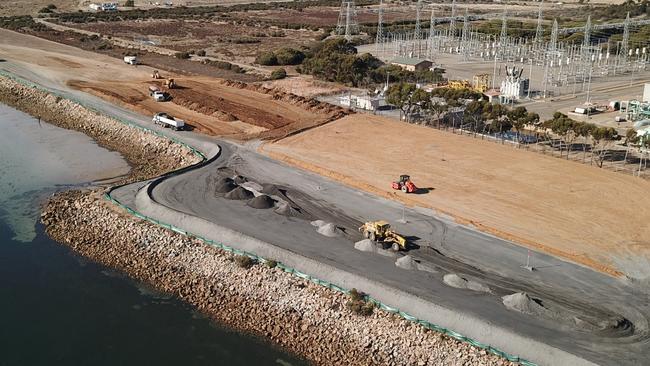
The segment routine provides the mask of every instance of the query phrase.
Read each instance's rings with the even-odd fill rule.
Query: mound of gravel
[[[530,297],[526,292],[520,292],[509,295],[503,296],[502,299],[503,303],[508,309],[531,315],[543,315],[547,313],[547,309],[534,299]]]
[[[241,187],[236,187],[236,188],[227,193],[224,197],[227,199],[236,200],[246,200],[250,199],[254,197],[253,193]]]
[[[219,180],[216,184],[216,192],[221,193],[227,193],[231,191],[237,187],[237,186],[231,178],[224,178]]]
[[[402,257],[397,259],[395,263],[396,266],[404,269],[411,270],[417,270],[418,268],[417,262],[410,256],[406,255]]]
[[[365,252],[374,252],[378,251],[376,246],[371,240],[367,239],[363,239],[363,240],[356,242],[354,246],[355,249]]]
[[[338,227],[332,223],[326,223],[324,224],[318,228],[317,232],[322,235],[329,237],[335,237],[340,235],[340,229],[336,228]]]
[[[248,201],[247,205],[254,208],[259,209],[267,209],[273,207],[275,202],[272,198],[267,195],[262,194]]]
[[[466,279],[456,274],[452,273],[443,276],[443,282],[451,287],[463,289],[467,289],[480,292],[490,292],[490,288],[478,282]]]
[[[239,175],[237,175],[232,178],[235,183],[239,185],[240,185],[248,181],[246,177]]]
[[[326,224],[323,220],[315,220],[310,222],[312,226],[320,227]]]
[[[273,211],[278,214],[289,217],[295,217],[299,216],[300,213],[289,205],[288,203],[284,202],[279,202],[277,208]]]

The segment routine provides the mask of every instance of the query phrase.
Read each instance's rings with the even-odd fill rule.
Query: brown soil
[[[157,83],[149,77],[154,69],[144,66],[130,66],[117,59],[26,35],[0,29],[0,53],[11,62],[17,63],[46,79],[86,91],[139,112],[150,115],[159,112],[166,112],[185,120],[189,125],[206,134],[224,136],[242,140],[254,138],[277,138],[333,120],[345,114],[342,109],[310,99],[293,95],[251,84],[231,82],[204,76],[186,76],[162,71],[163,77],[174,77],[182,88],[169,91],[174,98],[172,102],[158,103],[148,96],[148,86]]]
[[[619,274],[631,269],[635,257],[650,258],[650,226],[647,221],[650,216],[650,182],[629,176],[488,142],[364,114],[349,116],[333,123],[264,146],[263,150],[271,156],[351,185],[407,204],[433,208],[457,218],[459,222],[472,225],[482,230],[610,274]],[[409,173],[419,187],[435,187],[427,195],[408,195],[390,190],[390,182],[404,173]]]

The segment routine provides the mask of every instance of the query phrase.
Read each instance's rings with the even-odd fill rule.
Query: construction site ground
[[[409,206],[429,207],[455,218],[458,222],[473,225],[481,230],[611,274],[625,273],[633,277],[645,278],[650,274],[645,264],[650,257],[650,226],[646,223],[650,213],[649,181],[515,148],[510,145],[501,145],[371,115],[350,116],[330,124],[263,146],[263,151],[269,155],[293,165],[325,175],[349,185],[400,201]],[[389,183],[401,174],[410,174],[418,186],[428,188],[425,194],[405,194],[391,190]]]
[[[164,180],[148,197],[180,214],[191,215],[381,283],[388,288],[398,288],[427,301],[470,317],[453,329],[477,333],[471,319],[481,319],[481,340],[523,353],[536,351],[505,344],[494,331],[500,327],[595,362],[609,365],[636,364],[647,358],[647,246],[648,228],[643,219],[648,217],[647,182],[589,167],[390,120],[364,115],[353,115],[262,147],[265,153],[320,174],[314,174],[257,154],[257,143],[233,144],[197,132],[225,133],[229,137],[256,137],[260,131],[246,133],[246,129],[265,128],[281,137],[294,127],[275,127],[281,120],[296,121],[288,126],[315,126],[323,120],[313,120],[310,115],[332,117],[327,113],[305,111],[304,101],[288,102],[240,85],[202,77],[178,77],[183,92],[197,90],[197,104],[156,103],[139,99],[149,83],[150,68],[129,66],[115,59],[9,31],[0,31],[0,68],[77,99],[105,113],[157,130],[162,130],[150,123],[150,109],[158,105],[183,118],[200,120],[209,104],[222,98],[230,105],[244,105],[243,117],[233,123],[209,117],[193,131],[165,132],[202,149],[218,143],[222,148],[221,155],[203,167]],[[286,195],[306,217],[279,214],[273,209],[253,208],[242,200],[227,200],[214,192],[219,179],[234,173],[246,176],[251,182],[268,186],[276,196]],[[407,251],[389,256],[355,249],[355,225],[372,219],[387,219],[413,243]],[[418,194],[406,196],[389,190],[390,182],[407,172],[423,190]],[[449,273],[489,286],[489,293],[453,287],[442,278]],[[500,297],[523,292],[531,295],[518,305],[534,309],[529,312],[510,310]],[[540,249],[532,252],[535,271],[522,270],[527,250],[509,240]],[[120,200],[131,206],[140,183],[120,189]],[[555,255],[615,275],[618,268],[630,278],[613,277],[558,259]],[[330,221],[335,229],[324,234],[309,222],[313,218]],[[408,255],[412,258],[406,265],[396,263]],[[192,98],[180,92],[177,100]]]
[[[1,30],[0,54],[11,54],[13,62],[25,64],[37,71],[49,74],[73,87],[115,102],[138,112],[150,115],[159,112],[165,112],[185,120],[189,126],[209,135],[228,136],[235,139],[247,139],[260,137],[271,138],[281,137],[294,131],[317,125],[335,117],[340,110],[326,110],[316,109],[303,100],[292,100],[290,95],[279,93],[267,93],[250,90],[256,88],[204,76],[185,76],[162,71],[162,77],[173,77],[180,87],[169,91],[173,99],[167,102],[155,102],[148,94],[149,85],[162,87],[162,80],[153,80],[151,76],[153,69],[145,66],[128,67],[119,59],[80,50],[76,48],[13,32]]]

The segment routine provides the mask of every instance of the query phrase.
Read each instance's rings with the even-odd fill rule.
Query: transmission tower
[[[501,55],[501,59],[505,55],[505,51],[507,39],[507,11],[505,7],[503,12],[502,19],[502,25],[499,44],[499,52]]]
[[[537,44],[541,42],[543,34],[543,29],[542,25],[543,19],[543,0],[540,3],[538,12],[537,23],[536,33],[535,36],[534,43]]]
[[[463,19],[463,25],[461,39],[461,46],[463,54],[463,60],[468,62],[469,58],[469,53],[470,49],[469,44],[469,29],[468,14],[468,10],[466,7],[465,12]]]
[[[379,54],[381,46],[379,45],[383,44],[384,40],[383,29],[383,0],[380,0],[380,2],[378,12],[378,22],[376,36],[376,53]]]
[[[419,41],[421,38],[421,18],[422,0],[418,0],[416,7],[416,18],[414,38],[415,41]]]
[[[435,17],[435,11],[433,5],[431,7],[430,24],[429,28],[428,47],[428,56],[430,61],[433,61],[434,45],[434,36],[436,20]]]
[[[346,40],[351,40],[352,36],[353,35],[358,33],[357,14],[355,5],[354,0],[343,0],[341,6],[336,32],[339,35],[344,34]]]
[[[456,31],[455,17],[456,15],[456,0],[452,0],[451,16],[450,20],[449,31],[449,36],[454,37],[455,37]]]
[[[586,53],[587,52],[590,45],[591,31],[592,26],[591,25],[591,16],[589,15],[585,26],[583,44],[583,49]]]
[[[624,64],[627,60],[629,44],[629,33],[630,19],[629,12],[628,12],[625,20],[624,27],[623,38],[620,49],[619,55],[622,56],[622,61]]]
[[[558,32],[558,23],[556,19],[554,19],[553,26],[552,25],[551,39],[549,45],[549,51],[554,52],[555,52],[557,48]]]

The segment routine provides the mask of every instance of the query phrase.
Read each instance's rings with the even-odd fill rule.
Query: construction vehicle
[[[472,89],[472,87],[469,81],[465,80],[449,80],[448,83],[448,87],[454,89]]]
[[[155,79],[160,79],[162,78],[159,72],[157,71],[159,70],[154,70],[152,74],[152,78]]]
[[[125,56],[123,59],[126,64],[135,65],[139,64],[138,63],[137,58],[136,56]]]
[[[374,242],[379,242],[391,244],[392,243],[391,247],[393,251],[406,250],[407,242],[405,238],[392,230],[390,224],[385,221],[382,220],[378,221],[372,221],[364,223],[358,230],[362,233],[364,237]]]
[[[412,193],[416,192],[418,188],[417,187],[411,180],[409,175],[400,175],[400,179],[397,181],[392,182],[391,187],[395,190],[400,190],[405,193]]]
[[[491,79],[489,74],[478,74],[473,76],[473,87],[475,91],[482,93],[486,92],[489,88],[490,82]]]
[[[164,84],[164,86],[168,88],[168,89],[172,89],[176,88],[177,84],[175,83],[174,79],[170,78],[169,79],[165,79]]]
[[[167,101],[171,99],[171,97],[168,93],[161,90],[156,86],[150,85],[149,88],[149,94],[154,100],[158,102],[162,102]]]
[[[167,128],[171,128],[177,131],[185,129],[185,123],[182,119],[175,118],[164,112],[159,112],[154,115],[152,119],[153,123],[161,126]]]

